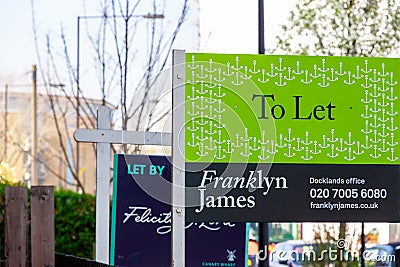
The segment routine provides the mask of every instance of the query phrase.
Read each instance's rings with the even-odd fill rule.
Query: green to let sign
[[[389,58],[322,57],[300,56],[203,54],[188,53],[186,57],[185,74],[185,110],[184,117],[186,186],[193,190],[188,190],[186,196],[186,219],[190,221],[216,221],[220,220],[243,221],[332,221],[332,217],[339,221],[399,221],[399,153],[399,84],[400,78],[399,59]],[[281,199],[296,200],[283,205]],[[280,208],[273,204],[280,202]]]
[[[300,56],[230,55],[210,54],[186,54],[186,148],[186,162],[248,162],[352,164],[399,164],[398,103],[399,60],[387,58],[320,57]]]

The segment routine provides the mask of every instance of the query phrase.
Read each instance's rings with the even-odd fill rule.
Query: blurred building
[[[63,95],[55,95],[37,94],[37,156],[38,182],[34,185],[53,185],[59,188],[65,188],[80,192],[83,188],[86,193],[95,193],[96,171],[95,144],[79,143],[79,160],[77,165],[77,143],[73,138],[73,134],[77,127],[77,119],[76,98]],[[0,137],[0,157],[2,161],[7,162],[15,171],[15,179],[31,185],[32,141],[31,133],[32,129],[32,94],[21,92],[4,92],[0,97]],[[79,128],[95,128],[96,122],[96,111],[102,105],[101,101],[90,99],[80,99],[79,110]]]

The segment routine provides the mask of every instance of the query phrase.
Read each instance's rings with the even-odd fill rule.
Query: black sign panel
[[[125,155],[115,155],[114,175],[112,223],[111,264],[118,266],[135,267],[155,267],[170,266],[171,258],[170,254],[171,246],[171,214],[170,210],[171,188],[171,164],[169,158],[161,156]],[[246,259],[247,230],[245,223],[193,222],[186,224],[186,266],[192,267],[203,266],[244,266]]]
[[[399,178],[400,166],[394,165],[299,164],[267,164],[215,163],[203,168],[197,163],[186,163],[186,184],[191,190],[187,189],[186,202],[193,204],[187,209],[186,219],[190,221],[211,221],[223,219],[233,221],[252,222],[301,222],[305,221],[322,222],[400,222],[400,201],[399,196],[400,182]]]

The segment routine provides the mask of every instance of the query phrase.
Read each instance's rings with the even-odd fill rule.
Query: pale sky
[[[207,52],[222,53],[245,53],[258,54],[258,0],[200,0],[200,24],[202,36],[200,49]],[[265,39],[266,47],[272,47],[276,36],[280,33],[280,24],[284,24],[291,10],[297,2],[296,0],[264,0]]]
[[[44,35],[59,36],[61,27],[63,27],[72,47],[76,47],[76,24],[77,16],[85,14],[82,2],[85,3],[87,15],[99,14],[99,0],[72,0],[68,1],[50,0],[21,0],[17,1],[0,1],[0,34],[1,38],[0,45],[0,76],[7,79],[10,75],[17,80],[31,70],[33,64],[37,64],[33,35],[31,6],[33,2],[37,26],[37,30],[42,39],[38,41],[44,42]],[[198,28],[191,22],[191,29],[200,33],[200,40],[193,39],[193,35],[187,37],[186,40],[192,40],[191,44],[177,44],[178,48],[192,51],[198,49],[203,52],[226,53],[258,53],[257,33],[258,29],[257,14],[257,0],[191,0],[192,5],[191,16],[198,16]],[[275,35],[279,33],[279,24],[283,24],[288,15],[290,10],[295,4],[296,0],[265,0],[265,34],[266,46],[271,46]],[[7,83],[19,81],[1,81],[0,87]],[[172,4],[173,0],[167,2]],[[186,36],[182,36],[183,41]],[[195,45],[195,41],[200,42]],[[76,56],[71,56],[74,60]]]

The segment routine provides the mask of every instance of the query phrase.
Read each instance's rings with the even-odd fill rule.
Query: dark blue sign
[[[163,156],[129,155],[116,154],[114,158],[114,174],[113,187],[111,252],[110,261],[112,265],[128,267],[169,267],[171,260],[171,205],[171,165],[170,158]],[[245,223],[215,222],[204,223],[200,222],[187,222],[186,227],[186,267],[218,266],[243,267],[247,261],[247,228]]]

